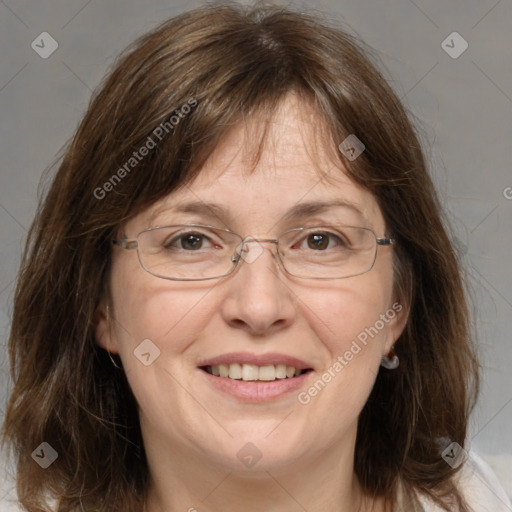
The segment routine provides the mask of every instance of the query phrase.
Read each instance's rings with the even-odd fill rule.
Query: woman
[[[441,219],[441,210],[416,136],[397,97],[351,36],[313,17],[281,8],[218,6],[193,10],[169,21],[135,43],[119,61],[92,102],[65,155],[30,232],[17,288],[10,342],[14,384],[3,432],[17,456],[19,501],[31,512],[53,502],[57,511],[307,511],[477,510],[482,498],[469,494],[468,487],[477,482],[481,492],[502,493],[496,483],[481,484],[477,459],[465,460],[464,442],[478,384],[477,361],[472,347],[460,269]]]

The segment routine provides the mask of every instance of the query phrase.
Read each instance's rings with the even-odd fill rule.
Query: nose
[[[279,266],[274,244],[266,243],[275,241],[266,239],[248,239],[244,245],[244,250],[240,257],[244,260],[239,263],[240,267],[226,282],[227,292],[221,308],[222,318],[232,327],[244,330],[253,335],[268,335],[290,326],[296,314],[294,295]]]

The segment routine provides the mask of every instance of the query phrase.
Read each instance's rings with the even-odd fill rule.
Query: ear
[[[387,355],[399,338],[404,330],[409,316],[410,309],[410,305],[404,301],[396,300],[387,310],[386,315],[389,319],[386,331],[386,340],[384,346],[384,351],[383,355]]]
[[[93,323],[95,334],[97,344],[110,353],[117,353],[117,344],[112,333],[111,323],[112,321],[110,308],[107,300],[102,299],[95,312],[93,318]]]

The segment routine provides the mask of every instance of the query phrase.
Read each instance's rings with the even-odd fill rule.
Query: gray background
[[[482,394],[471,424],[470,446],[492,465],[508,492],[512,496],[512,340],[512,273],[509,266],[512,250],[512,0],[453,1],[439,0],[390,0],[386,2],[358,0],[317,0],[287,4],[329,13],[329,17],[346,23],[370,45],[377,49],[393,86],[417,120],[435,181],[455,229],[455,239],[475,292],[475,319],[484,370]],[[26,232],[35,213],[38,183],[42,173],[72,134],[87,105],[91,93],[115,57],[128,43],[161,21],[202,2],[62,0],[45,1],[0,0],[0,45],[2,49],[0,68],[1,155],[0,222],[0,417],[1,421],[9,385],[7,357],[5,347],[9,329],[15,277]],[[59,47],[48,59],[42,59],[30,45],[45,30],[58,42]],[[441,43],[456,30],[470,45],[458,58],[449,57]],[[461,48],[457,40],[447,42],[455,51]]]

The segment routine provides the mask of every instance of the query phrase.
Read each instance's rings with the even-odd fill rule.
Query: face
[[[136,251],[114,250],[111,277],[112,308],[109,319],[102,308],[96,339],[107,350],[118,353],[137,401],[146,449],[158,453],[171,452],[176,459],[208,461],[232,470],[244,470],[245,454],[261,456],[257,468],[269,470],[327,454],[348,454],[354,445],[358,416],[367,399],[379,369],[381,357],[387,353],[400,334],[405,321],[404,309],[392,294],[392,247],[379,245],[374,266],[368,273],[343,279],[323,280],[301,279],[287,274],[279,265],[273,242],[251,245],[254,258],[247,257],[230,276],[209,281],[171,281],[152,276],[140,266]],[[266,146],[253,172],[247,172],[247,125],[234,128],[209,159],[196,180],[168,196],[127,223],[123,232],[129,240],[148,227],[196,223],[228,228],[244,237],[271,239],[292,228],[340,223],[371,228],[379,237],[385,236],[384,220],[374,197],[348,178],[340,163],[331,162],[315,141],[315,129],[321,121],[291,94],[282,103],[272,123]],[[283,378],[283,365],[308,370],[296,377]],[[300,206],[312,203],[328,205],[335,202],[346,205],[321,207],[300,215]],[[221,363],[228,365],[231,378],[208,374],[222,370]],[[237,362],[249,380],[239,379]],[[276,380],[254,381],[255,376]]]

